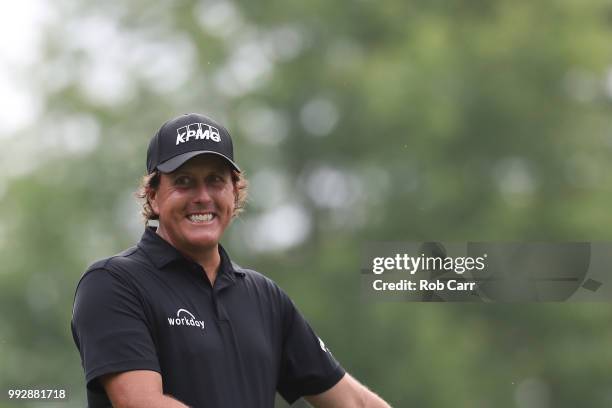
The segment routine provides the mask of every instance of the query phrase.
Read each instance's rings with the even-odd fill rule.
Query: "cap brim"
[[[212,151],[192,151],[190,152],[184,153],[171,158],[162,163],[157,166],[157,169],[163,173],[169,173],[174,171],[182,165],[187,161],[192,158],[204,154],[213,154],[221,157],[225,159],[237,172],[241,172],[240,168],[231,160],[226,156],[218,152]]]

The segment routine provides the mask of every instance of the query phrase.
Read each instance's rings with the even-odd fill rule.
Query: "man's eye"
[[[188,177],[182,176],[175,179],[175,185],[184,186],[188,185],[190,184],[190,180]]]

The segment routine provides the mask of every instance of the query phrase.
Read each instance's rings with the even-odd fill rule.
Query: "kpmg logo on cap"
[[[220,142],[220,134],[217,128],[204,123],[193,123],[177,129],[177,134],[176,145],[187,142],[191,140],[211,140],[215,142]]]

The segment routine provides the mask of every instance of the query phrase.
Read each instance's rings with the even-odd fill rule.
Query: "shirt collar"
[[[156,227],[146,227],[141,239],[137,245],[144,251],[158,269],[162,269],[174,261],[185,262],[194,262],[182,254],[174,247],[156,233]],[[234,275],[244,277],[244,272],[236,271],[228,254],[223,247],[219,244],[219,252],[221,260],[219,268],[219,275],[225,274],[234,282]]]

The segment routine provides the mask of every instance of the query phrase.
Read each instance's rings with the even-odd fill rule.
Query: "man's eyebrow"
[[[169,174],[173,177],[176,177],[184,175],[191,175],[191,173],[185,170],[175,170],[177,171],[171,173]]]

